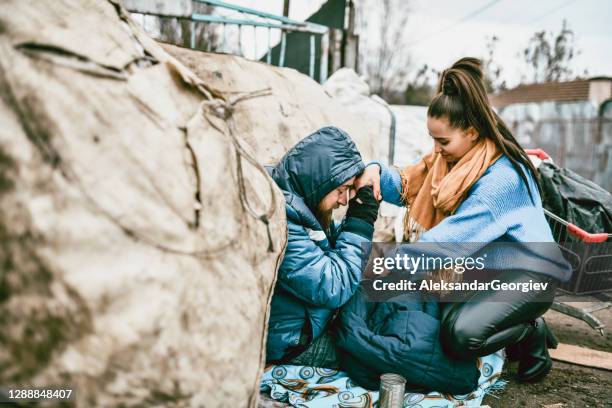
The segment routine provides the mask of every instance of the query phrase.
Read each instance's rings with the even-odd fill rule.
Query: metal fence
[[[557,119],[548,119],[536,121],[524,121],[512,123],[512,129],[514,134],[526,148],[541,148],[549,154],[557,165],[567,168],[596,183],[608,191],[612,191],[612,119],[599,117],[585,119],[579,118]]]
[[[126,2],[129,10],[134,14],[155,16],[160,19],[188,20],[191,24],[189,44],[181,44],[196,48],[196,24],[205,24],[219,28],[220,43],[216,50],[245,56],[243,44],[244,36],[252,34],[253,52],[253,59],[258,60],[260,56],[264,54],[267,63],[283,67],[285,63],[287,32],[298,32],[310,34],[309,61],[308,73],[310,77],[322,83],[327,79],[328,69],[329,37],[329,28],[323,25],[307,22],[303,22],[218,0],[194,0],[186,5],[185,10],[190,10],[179,15],[170,15],[157,11],[154,6],[148,7],[146,0],[134,0]],[[192,6],[196,4],[203,4],[214,7],[214,11],[223,10],[234,15],[207,14],[197,12],[197,7]],[[267,32],[266,52],[260,55],[258,48],[258,28],[264,28]],[[273,62],[272,43],[273,31],[280,32],[280,52],[277,60]],[[317,50],[319,48],[320,56],[319,78],[315,78],[315,62],[317,58]],[[237,38],[228,38],[228,27],[237,28]],[[316,36],[320,36],[320,47],[316,46]],[[232,48],[230,41],[236,42]],[[251,32],[244,34],[247,29]],[[206,50],[211,51],[210,46]]]

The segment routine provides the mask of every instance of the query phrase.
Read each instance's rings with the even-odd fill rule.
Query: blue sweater
[[[476,246],[482,248],[491,243],[554,243],[552,233],[545,218],[537,186],[530,172],[523,168],[529,182],[529,188],[533,197],[533,201],[525,184],[507,157],[504,155],[492,165],[470,189],[466,197],[454,213],[420,236],[419,243],[472,243],[469,248]],[[548,275],[563,281],[568,281],[571,275],[571,269],[555,246],[548,244],[533,244],[508,246],[496,245],[490,247],[486,264],[487,268],[496,270],[523,269]],[[381,192],[385,201],[402,207],[401,196],[401,178],[398,170],[381,165]],[[408,254],[416,257],[424,253],[424,245],[413,249],[414,254]],[[400,253],[411,253],[410,245],[403,245]],[[438,252],[434,256],[445,255]],[[538,260],[534,262],[534,253]]]

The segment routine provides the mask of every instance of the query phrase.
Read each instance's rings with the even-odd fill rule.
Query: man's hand
[[[352,217],[359,218],[373,225],[376,220],[378,213],[379,203],[374,196],[372,186],[365,186],[358,190],[353,198],[349,202],[348,209],[345,217]]]
[[[378,201],[382,200],[382,196],[380,190],[380,166],[377,164],[372,164],[367,166],[363,173],[355,180],[354,187],[356,192],[365,186],[372,186],[374,196]]]

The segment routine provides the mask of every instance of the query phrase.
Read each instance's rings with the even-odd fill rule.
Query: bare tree
[[[364,68],[364,73],[367,77],[372,92],[386,99],[390,98],[405,90],[408,79],[409,68],[411,60],[409,51],[409,38],[406,32],[408,26],[407,22],[410,12],[410,1],[404,0],[363,0],[359,9],[360,35],[360,66]]]
[[[421,68],[417,70],[413,78],[409,80],[405,90],[403,103],[409,105],[417,105],[426,106],[430,103],[435,91],[437,79],[440,73],[426,64],[424,64]]]
[[[574,32],[569,27],[565,19],[563,21],[561,31],[557,34],[543,30],[535,33],[530,40],[528,45],[523,51],[523,58],[527,67],[527,72],[523,76],[523,80],[527,80],[531,79],[534,83],[566,80],[575,78],[571,65],[573,59],[579,52],[574,49]]]
[[[483,59],[483,63],[485,74],[485,83],[488,92],[499,92],[507,89],[506,81],[502,77],[502,67],[496,61],[495,51],[500,37],[494,35],[487,38],[486,48],[487,50],[487,56]]]

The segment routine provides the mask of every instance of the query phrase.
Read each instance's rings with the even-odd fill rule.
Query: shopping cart
[[[592,295],[612,290],[612,245],[600,244],[607,242],[612,243],[612,233],[590,233],[545,209],[545,216],[551,228],[553,236],[573,270],[572,276],[569,282],[561,284],[559,288],[562,292],[575,296],[582,295]],[[592,313],[612,306],[612,302],[599,302],[586,309],[570,305],[565,302],[555,301],[551,308],[560,312],[583,320],[603,335],[604,326]],[[525,149],[537,168],[543,162],[552,162],[550,156],[541,149]]]

